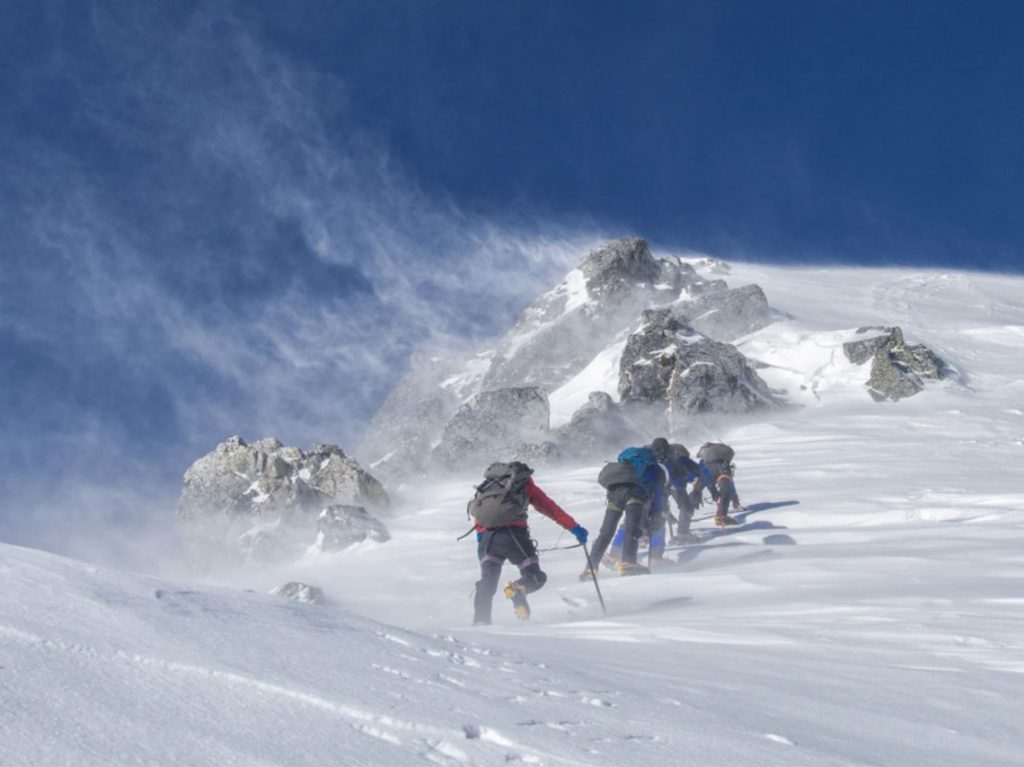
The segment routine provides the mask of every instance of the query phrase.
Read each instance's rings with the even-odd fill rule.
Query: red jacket
[[[568,531],[579,525],[573,518],[543,492],[530,477],[525,486],[526,494],[530,504],[538,511],[553,520]],[[528,527],[527,519],[514,521],[510,526],[523,527]],[[477,524],[475,527],[478,532],[487,529]]]

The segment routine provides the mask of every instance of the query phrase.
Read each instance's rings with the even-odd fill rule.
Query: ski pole
[[[606,618],[607,614],[605,603],[599,587],[595,569],[592,562],[587,544],[584,542],[582,545],[586,558],[588,567],[602,608],[603,614]]]

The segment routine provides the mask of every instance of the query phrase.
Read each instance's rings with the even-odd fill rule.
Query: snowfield
[[[531,597],[532,621],[520,623],[499,591],[493,626],[473,629],[471,595],[478,572],[472,539],[454,540],[466,530],[465,504],[488,458],[459,478],[394,489],[399,509],[387,522],[394,539],[277,568],[254,568],[207,584],[111,570],[37,551],[0,545],[0,765],[415,765],[1007,765],[1024,761],[1024,277],[999,275],[732,264],[729,286],[758,282],[773,306],[791,316],[736,342],[743,354],[769,366],[758,373],[794,407],[757,418],[682,426],[677,438],[692,447],[714,437],[736,447],[743,524],[722,534],[698,520],[703,543],[667,552],[676,563],[645,577],[622,579],[603,572],[604,617],[593,584],[577,580],[585,559],[572,537],[541,515],[530,514],[549,585]],[[846,362],[840,346],[859,325],[900,325],[909,343],[924,342],[956,370],[953,377],[899,403],[875,403],[863,387],[869,369]],[[596,466],[536,471],[537,483],[595,535],[604,512]],[[602,357],[559,394],[560,412],[584,399],[592,381],[607,381],[612,362]],[[266,594],[289,579],[320,586],[328,597],[323,605],[301,604]],[[578,286],[569,281],[566,300],[578,300]]]

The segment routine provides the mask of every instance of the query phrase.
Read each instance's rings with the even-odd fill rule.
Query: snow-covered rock
[[[341,504],[336,504],[323,508],[317,519],[318,533],[314,549],[325,552],[338,551],[367,540],[380,543],[390,541],[390,534],[382,522],[370,514],[363,507]]]
[[[765,327],[783,316],[771,308],[761,287],[753,284],[733,289],[725,288],[702,293],[694,298],[673,307],[677,317],[686,317],[685,322],[699,332],[717,341],[730,341]]]
[[[925,380],[939,380],[947,375],[948,368],[942,360],[923,344],[906,346],[901,327],[889,327],[871,326],[858,328],[857,335],[866,335],[863,339],[845,343],[843,349],[847,358],[856,364],[862,364],[870,359],[872,363],[870,376],[866,384],[870,395],[877,401],[897,400],[915,395],[923,390]]]
[[[248,445],[241,437],[232,436],[190,466],[184,475],[182,492],[177,511],[178,528],[193,562],[210,564],[227,559],[261,561],[277,561],[299,555],[313,542],[317,533],[317,517],[324,507],[338,503],[358,505],[381,511],[388,506],[389,498],[382,485],[336,445],[316,444],[307,451],[283,445],[272,437]]]
[[[557,443],[549,440],[538,443],[524,443],[511,450],[509,454],[509,460],[520,461],[534,468],[544,468],[554,466],[562,462],[564,458],[564,451]]]
[[[779,406],[766,385],[736,347],[709,339],[676,319],[670,309],[644,311],[641,328],[630,336],[622,356],[620,372],[619,394],[622,403],[662,403],[680,413],[738,413]]]
[[[445,426],[440,443],[434,450],[434,455],[443,466],[455,468],[469,463],[485,465],[521,449],[525,445],[547,442],[549,433],[550,411],[546,395],[538,387],[517,387],[479,393],[467,401]]]
[[[295,581],[290,581],[282,585],[271,590],[269,593],[274,596],[278,596],[300,602],[312,604],[321,604],[323,601],[323,593],[321,589],[315,586]]]
[[[369,424],[357,454],[370,458],[370,466],[377,475],[385,478],[420,472],[426,469],[432,446],[448,421],[458,409],[462,401],[458,386],[445,387],[442,383],[457,375],[460,360],[447,355],[419,353],[412,356],[409,370],[393,388]]]
[[[566,385],[611,348],[620,345],[644,309],[696,301],[702,296],[722,293],[728,289],[723,280],[706,280],[688,263],[677,257],[654,258],[646,239],[628,238],[611,242],[591,252],[551,290],[538,297],[520,316],[506,334],[473,355],[460,351],[450,354],[422,355],[413,360],[409,373],[398,383],[370,425],[359,451],[376,470],[392,476],[421,472],[426,468],[424,445],[444,440],[442,433],[460,405],[481,392],[534,386],[547,395]],[[694,303],[690,313],[706,314],[709,310],[703,303]]]
[[[595,391],[590,394],[587,402],[574,412],[569,422],[554,431],[554,439],[568,453],[577,458],[592,458],[607,454],[608,446],[630,444],[638,435],[625,416],[620,406],[607,392]]]
[[[701,280],[688,265],[654,259],[646,240],[634,238],[614,241],[592,252],[553,290],[541,296],[522,313],[515,325],[495,346],[495,353],[481,385],[485,389],[533,385],[552,391],[583,369],[611,340],[621,328],[634,322],[640,311],[650,306],[664,305],[678,299],[683,285]]]

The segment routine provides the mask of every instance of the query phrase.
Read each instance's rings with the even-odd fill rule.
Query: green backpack
[[[488,529],[508,526],[519,520],[526,520],[529,501],[524,488],[534,470],[522,462],[492,463],[484,473],[485,481],[476,487],[476,494],[467,506],[467,516],[472,518],[476,524]]]

